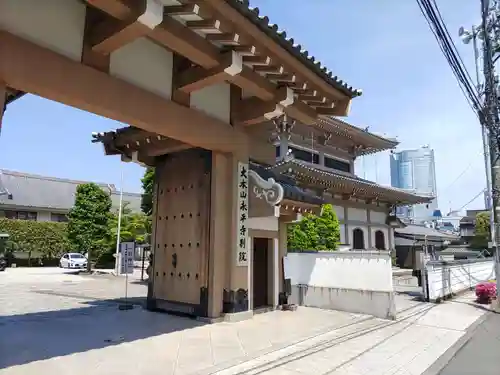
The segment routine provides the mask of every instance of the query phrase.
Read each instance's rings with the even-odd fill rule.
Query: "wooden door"
[[[268,259],[268,252],[269,240],[266,238],[254,238],[253,247],[253,259],[252,263],[253,269],[253,308],[268,306],[268,268],[269,264]]]
[[[191,150],[169,156],[159,164],[158,193],[158,202],[156,230],[155,277],[154,285],[155,298],[167,302],[171,305],[183,305],[189,308],[183,312],[199,314],[197,310],[205,302],[208,279],[209,227],[210,197],[210,153],[199,150]]]

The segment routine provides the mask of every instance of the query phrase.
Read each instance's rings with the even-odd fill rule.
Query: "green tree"
[[[308,249],[310,245],[310,241],[308,236],[303,230],[300,224],[289,224],[287,228],[287,233],[288,251],[296,252],[301,251]]]
[[[153,167],[148,167],[145,172],[143,177],[141,180],[143,192],[141,199],[141,209],[144,214],[148,216],[152,216],[153,192],[154,181],[155,175],[155,171]]]
[[[317,250],[321,250],[332,251],[336,250],[340,242],[340,227],[338,219],[336,214],[331,204],[325,204],[322,208],[321,215],[314,218],[316,229],[318,236],[318,244],[316,248]]]
[[[327,204],[322,207],[322,212],[320,216],[312,215],[305,215],[299,223],[289,225],[287,233],[288,235],[288,249],[291,251],[305,251],[309,250],[318,251],[335,251],[340,241],[340,228],[338,219],[332,205]]]
[[[487,249],[491,234],[490,233],[490,212],[481,212],[476,215],[475,225],[474,230],[474,236],[470,245],[475,248]]]
[[[93,183],[88,183],[77,186],[74,206],[68,215],[68,239],[74,251],[88,254],[88,270],[90,271],[92,260],[97,259],[106,248],[109,241],[109,231],[110,211],[112,204],[110,196],[102,189],[97,185]]]
[[[149,218],[143,213],[132,213],[128,206],[128,202],[122,206],[122,210],[120,230],[120,242],[127,241],[134,241],[139,244],[146,243],[148,239],[149,223]],[[112,212],[108,226],[110,235],[109,238],[111,248],[115,249],[118,223],[118,209],[116,212]]]

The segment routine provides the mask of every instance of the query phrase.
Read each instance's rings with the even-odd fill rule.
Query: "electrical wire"
[[[471,108],[481,121],[482,114],[482,105],[478,93],[468,72],[448,32],[435,1],[425,0],[417,0],[418,6],[437,42],[441,50],[452,70],[459,84],[459,86],[466,100]]]
[[[471,161],[461,172],[453,181],[453,182],[449,184],[446,188],[441,191],[441,194],[447,191],[455,185],[470,169],[473,166],[474,162],[475,161]],[[483,151],[478,154],[483,155],[484,155]]]
[[[478,93],[477,85],[475,85],[471,82],[473,82],[472,78],[469,73],[459,52],[456,46],[451,37],[438,6],[436,2],[436,0],[432,0],[433,5],[441,24],[442,24],[447,37],[447,40],[450,41],[450,44],[455,55],[458,59],[461,66],[462,66],[467,77],[467,81],[472,83],[472,84],[473,91],[475,92],[476,96],[479,96],[479,91]]]
[[[457,210],[460,211],[463,209],[478,198],[482,193],[483,195],[486,189],[483,189],[469,201]]]

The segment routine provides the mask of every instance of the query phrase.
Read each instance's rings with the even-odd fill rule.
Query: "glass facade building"
[[[411,190],[418,194],[437,196],[434,150],[430,149],[427,145],[418,149],[395,152],[390,155],[391,185],[397,188]],[[401,207],[397,212],[398,216],[404,217],[419,222],[432,220],[434,211],[438,209],[437,198],[428,204],[415,205],[411,207]]]

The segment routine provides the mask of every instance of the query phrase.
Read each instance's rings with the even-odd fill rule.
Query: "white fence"
[[[368,314],[383,318],[395,319],[395,307],[393,287],[391,258],[390,251],[350,251],[348,252],[288,253],[284,260],[285,277],[291,279],[292,291],[290,302],[300,305]]]
[[[481,282],[495,278],[494,265],[493,259],[478,259],[476,260],[436,261],[429,261],[426,265],[426,284],[428,285],[426,293],[429,301],[434,302],[438,302],[442,299],[473,288]]]

